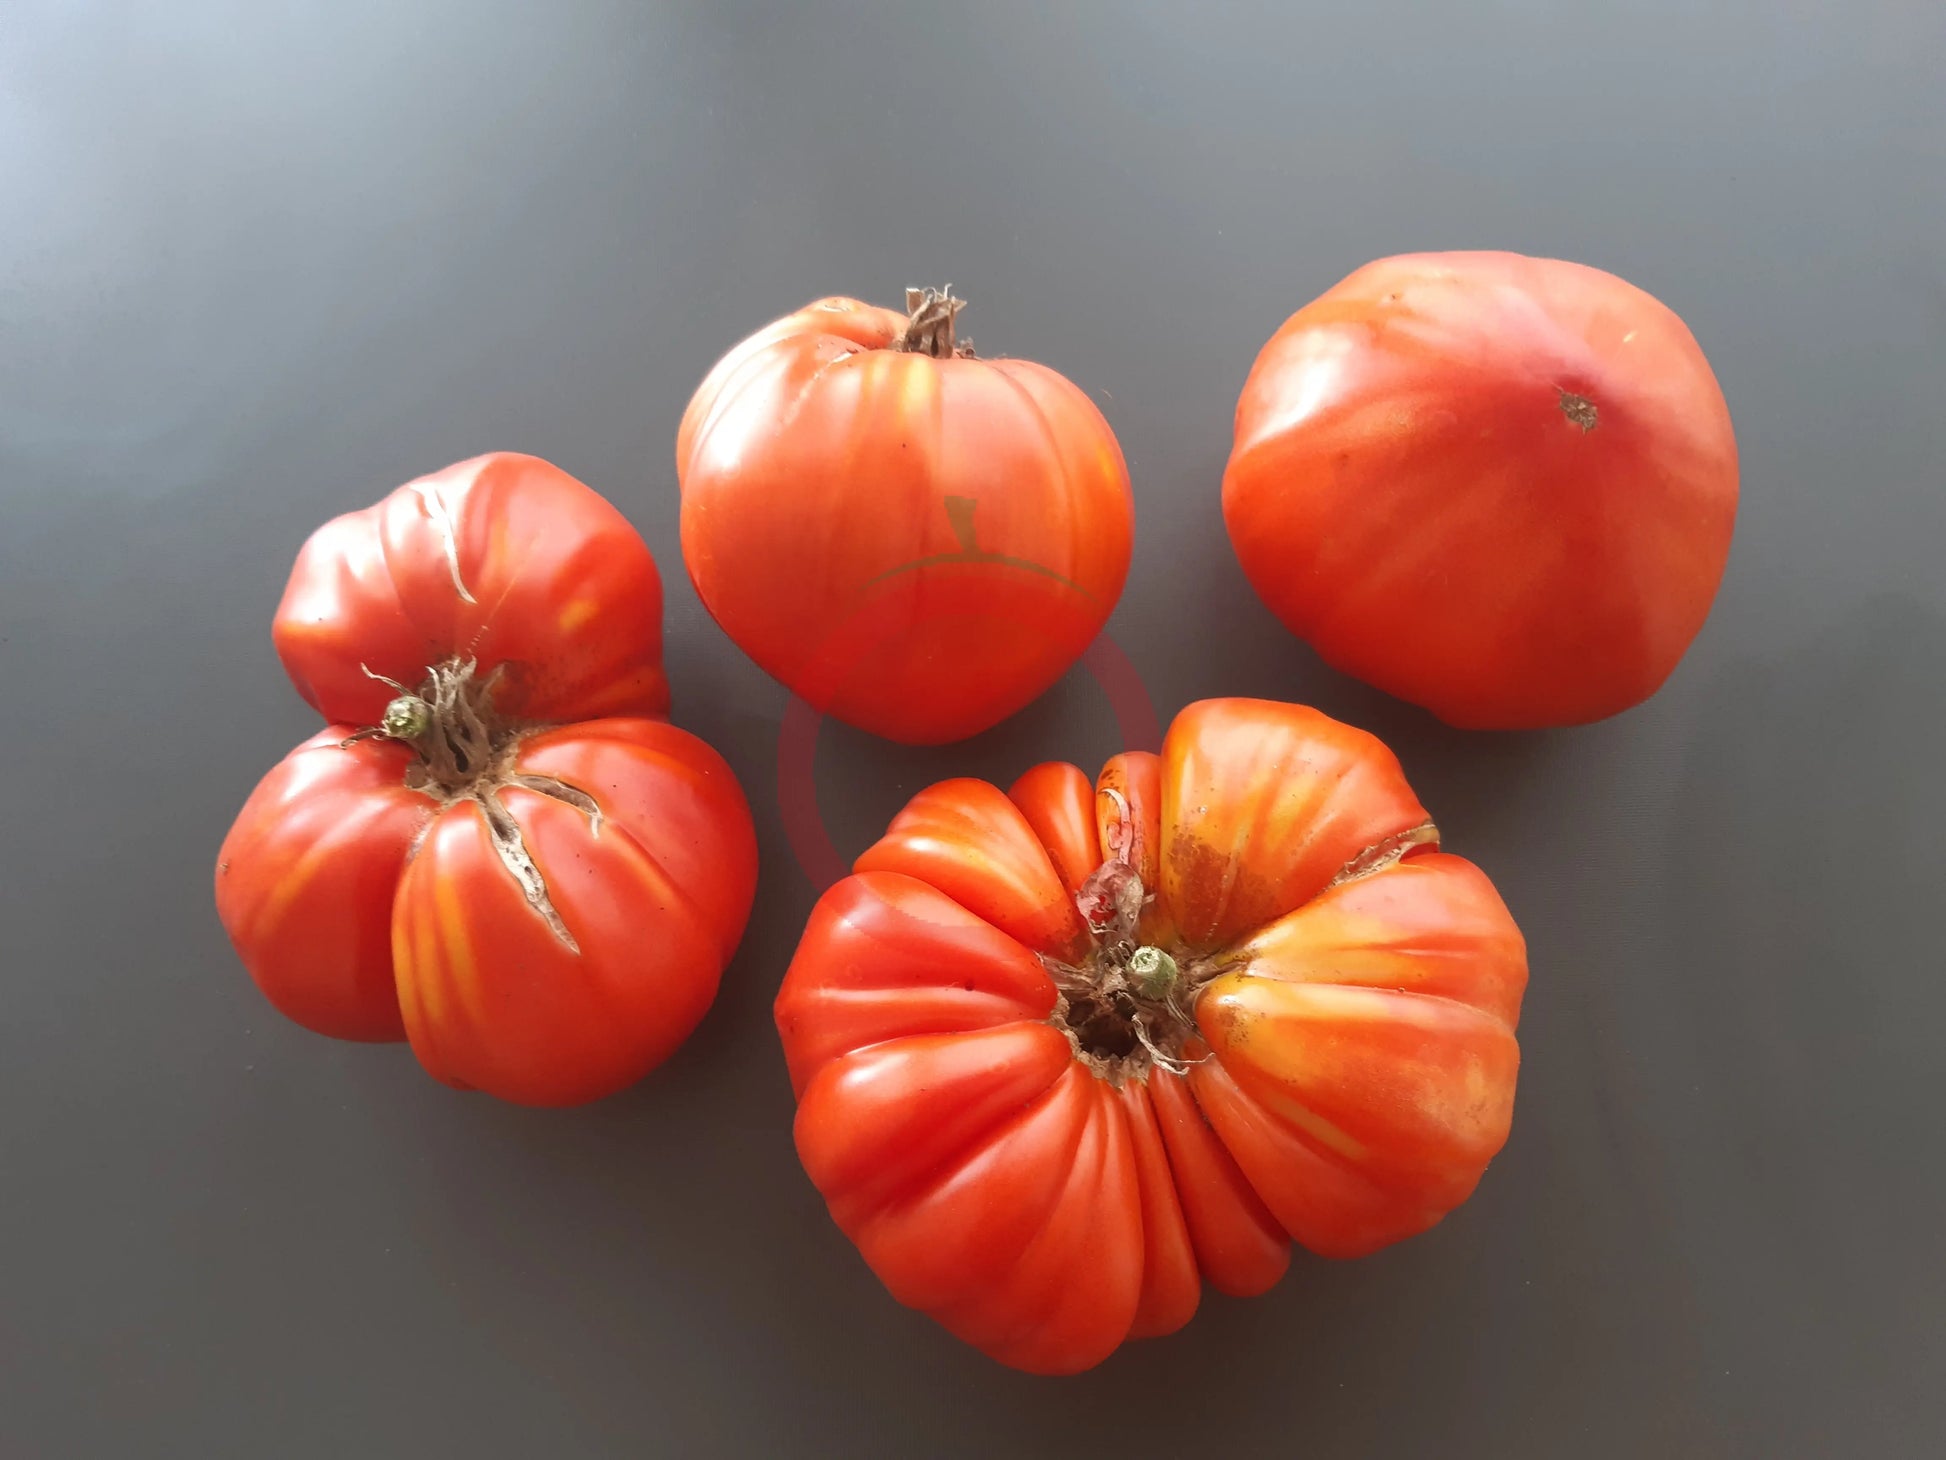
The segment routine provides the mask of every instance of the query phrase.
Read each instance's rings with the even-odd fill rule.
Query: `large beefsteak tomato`
[[[909,291],[909,315],[838,297],[818,301],[747,338],[712,369],[687,408],[677,441],[684,560],[703,603],[732,639],[767,671],[820,711],[897,742],[934,743],[959,739],[995,724],[1047,690],[1102,629],[1124,585],[1132,544],[1132,501],[1125,465],[1113,432],[1087,396],[1060,374],[1027,360],[975,358],[953,335],[959,300],[937,291]]]
[[[1261,352],[1241,395],[1222,500],[1230,536],[1246,575],[1272,610],[1330,664],[1466,728],[1517,728],[1583,723],[1621,711],[1655,692],[1703,626],[1726,564],[1738,501],[1738,457],[1728,409],[1706,359],[1680,318],[1650,295],[1612,275],[1574,263],[1497,253],[1453,253],[1388,258],[1360,269],[1290,318]]]
[[[580,1103],[621,1089],[664,1059],[701,1019],[740,936],[753,897],[757,855],[749,810],[729,766],[701,740],[667,723],[659,577],[646,544],[611,504],[559,469],[533,458],[499,453],[454,465],[320,528],[301,551],[274,623],[274,644],[298,690],[331,723],[269,772],[248,800],[218,854],[216,907],[246,967],[273,1004],[301,1025],[348,1040],[408,1040],[424,1066],[443,1082],[538,1106]]]
[[[981,780],[951,780],[922,791],[815,909],[774,1008],[795,1091],[797,1150],[836,1220],[894,1295],[1006,1364],[1043,1373],[1094,1365],[1128,1337],[1168,1333],[1191,1318],[1204,1278],[1229,1294],[1261,1293],[1286,1270],[1291,1240],[1328,1256],[1356,1257],[1428,1228],[1469,1195],[1508,1134],[1519,1057],[1514,1030],[1526,977],[1524,941],[1489,880],[1468,862],[1446,854],[1393,756],[1374,738],[1303,707],[1246,699],[1192,704],[1173,721],[1160,754],[1117,755],[1094,784],[1072,764],[1037,765],[1005,793]]]

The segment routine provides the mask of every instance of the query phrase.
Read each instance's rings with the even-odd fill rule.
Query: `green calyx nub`
[[[433,715],[430,705],[423,699],[415,695],[403,695],[392,700],[385,709],[380,728],[387,737],[407,741],[416,741],[431,727]]]
[[[1164,999],[1174,986],[1179,976],[1179,968],[1174,958],[1161,948],[1145,944],[1129,956],[1127,970],[1142,997],[1155,1000]]]

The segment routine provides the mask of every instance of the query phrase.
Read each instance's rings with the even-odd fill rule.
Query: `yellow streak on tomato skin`
[[[1267,1093],[1258,1097],[1263,1105],[1298,1130],[1310,1136],[1320,1144],[1349,1158],[1361,1161],[1367,1154],[1367,1147],[1337,1126],[1286,1096]]]
[[[413,935],[415,924],[413,910],[416,904],[408,899],[399,896],[394,903],[392,931],[392,947],[395,986],[408,1032],[423,1028],[425,1018]]]
[[[294,902],[328,859],[339,850],[334,839],[326,835],[315,841],[277,880],[258,910],[253,929],[258,938],[267,940],[280,923]]]
[[[1217,1040],[1220,1059],[1226,1051],[1232,1060],[1243,1059],[1278,1085],[1289,1087],[1300,1083],[1306,1063],[1306,1046],[1329,1040],[1323,1030],[1298,1026],[1283,1038],[1253,1039],[1261,1022],[1276,1020],[1279,1005],[1292,1001],[1287,985],[1265,984],[1246,975],[1231,974],[1210,983],[1199,1005],[1198,1019]],[[1257,1089],[1254,1097],[1266,1108],[1325,1147],[1354,1160],[1362,1160],[1368,1153],[1364,1144],[1284,1091]]]
[[[429,1028],[442,1027],[446,1020],[446,1004],[438,941],[423,908],[415,908],[411,931],[413,950],[413,962],[426,1023]]]
[[[1404,980],[1386,976],[1393,964],[1414,962],[1395,950],[1405,936],[1394,923],[1379,917],[1351,912],[1333,905],[1327,919],[1318,917],[1315,901],[1254,931],[1219,956],[1247,968],[1251,976],[1286,983],[1352,987],[1367,985],[1384,988],[1405,988]]]
[[[559,629],[564,633],[573,633],[588,624],[599,612],[599,606],[593,599],[579,598],[570,601],[563,609],[558,618]]]
[[[460,1002],[468,1016],[477,1024],[483,1015],[478,969],[466,927],[465,912],[454,879],[447,878],[436,881],[434,895],[438,918],[438,929],[445,955],[445,966]]]
[[[898,405],[906,435],[910,437],[918,431],[930,428],[937,412],[940,393],[939,373],[935,370],[920,366],[907,369],[898,381],[899,393]]]

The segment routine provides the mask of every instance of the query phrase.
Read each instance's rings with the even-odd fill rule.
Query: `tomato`
[[[1026,360],[979,360],[953,336],[960,301],[934,291],[908,291],[909,316],[838,297],[818,301],[747,338],[712,369],[688,406],[677,441],[684,560],[703,603],[732,639],[769,673],[818,710],[895,741],[926,744],[960,739],[997,723],[1048,689],[1097,635],[1117,602],[1129,565],[1134,517],[1126,467],[1112,430],[1088,398],[1062,375]]]
[[[661,661],[660,580],[647,546],[612,505],[559,469],[533,458],[499,453],[454,465],[320,528],[301,551],[273,626],[275,646],[298,690],[331,723],[271,770],[249,798],[218,854],[217,910],[248,971],[276,1008],[311,1030],[356,1041],[408,1040],[426,1070],[447,1083],[534,1105],[574,1105],[626,1087],[673,1052],[704,1014],[741,933],[755,891],[756,851],[750,812],[730,768],[709,746],[663,719],[670,699]]]
[[[1330,664],[1466,728],[1544,727],[1593,721],[1630,707],[1660,687],[1703,625],[1726,564],[1738,499],[1738,458],[1728,409],[1708,363],[1682,321],[1652,296],[1609,274],[1573,263],[1491,252],[1392,257],[1363,267],[1290,318],[1259,355],[1241,396],[1222,500],[1230,537],[1246,575],[1272,610]]]
[[[1193,1316],[1203,1280],[1232,1295],[1262,1293],[1285,1272],[1292,1240],[1328,1257],[1356,1257],[1428,1228],[1469,1195],[1508,1135],[1519,1055],[1514,1029],[1526,980],[1525,942],[1486,876],[1446,852],[1392,755],[1376,739],[1303,706],[1235,699],[1192,704],[1171,725],[1160,754],[1122,753],[1093,782],[1072,764],[1037,765],[1005,792],[982,780],[948,780],[920,792],[815,908],[774,1006],[797,1101],[796,1148],[834,1218],[892,1293],[1005,1364],[1036,1372],[1073,1372],[1097,1363],[1126,1339],[1172,1332]]]

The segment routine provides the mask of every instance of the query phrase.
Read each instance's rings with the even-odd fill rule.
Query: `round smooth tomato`
[[[747,338],[713,368],[686,409],[677,443],[683,558],[703,603],[732,639],[764,669],[818,710],[895,741],[924,744],[956,740],[987,728],[1031,702],[1065,672],[1101,629],[1118,599],[1130,561],[1134,515],[1126,467],[1112,430],[1088,398],[1061,374],[1026,360],[977,358],[954,335],[960,300],[929,290],[908,292],[907,315],[838,297],[818,301]]]
[[[218,853],[217,910],[248,971],[276,1008],[311,1030],[356,1041],[408,1040],[425,1068],[444,1082],[531,1105],[575,1105],[622,1089],[669,1056],[703,1016],[739,939],[755,892],[756,846],[748,806],[729,766],[704,742],[666,722],[659,576],[646,544],[611,504],[559,469],[532,457],[498,453],[451,466],[318,529],[300,553],[273,626],[274,645],[298,690],[331,723],[268,773],[249,798]]]
[[[1470,863],[1446,853],[1393,755],[1374,738],[1303,706],[1232,698],[1192,704],[1173,721],[1160,754],[1119,754],[1093,783],[1072,764],[1037,765],[1005,792],[982,780],[948,780],[919,793],[815,908],[774,1006],[797,1100],[796,1147],[836,1221],[892,1293],[1005,1364],[1040,1373],[1073,1372],[1097,1363],[1127,1338],[1170,1333],[1191,1318],[1204,1280],[1229,1294],[1261,1293],[1285,1272],[1292,1240],[1328,1257],[1356,1257],[1426,1229],[1467,1198],[1509,1133],[1518,1061],[1515,1027],[1527,974],[1524,940],[1489,880]]]
[[[1637,704],[1662,685],[1704,623],[1726,565],[1739,495],[1738,456],[1727,405],[1704,356],[1681,319],[1650,295],[1614,276],[1579,264],[1500,253],[1449,253],[1395,257],[1366,265],[1290,318],[1260,353],[1240,398],[1222,500],[1230,537],[1245,573],[1267,605],[1331,665],[1466,728],[1526,728],[1590,722]]]

